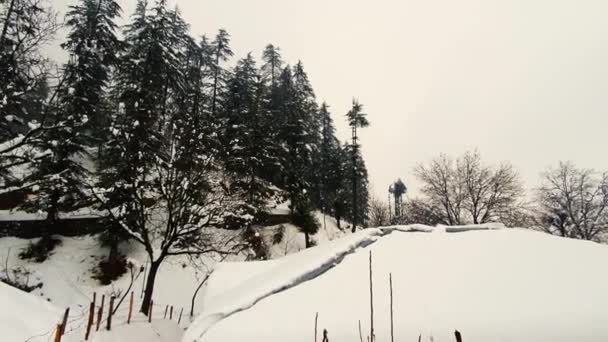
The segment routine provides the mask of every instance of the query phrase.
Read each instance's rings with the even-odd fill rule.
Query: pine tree
[[[223,85],[224,77],[224,71],[221,66],[221,63],[226,61],[234,55],[234,54],[230,47],[230,36],[226,30],[220,29],[211,45],[212,47],[214,61],[212,66],[213,70],[213,82],[212,95],[211,114],[214,118],[218,112],[217,105],[219,92],[220,92]]]
[[[261,69],[263,74],[263,77],[270,80],[270,88],[272,89],[276,88],[277,83],[280,76],[283,64],[282,58],[280,52],[280,48],[276,47],[272,44],[268,44],[262,54],[263,65]]]
[[[276,144],[269,133],[273,123],[266,99],[268,90],[258,72],[253,58],[250,53],[247,57],[238,62],[227,84],[225,99],[223,106],[227,120],[226,131],[224,135],[225,143],[226,169],[235,175],[235,185],[244,191],[253,215],[265,208],[266,203],[273,195],[268,183],[259,178],[262,171],[278,163]]]
[[[352,203],[353,207],[352,208],[353,215],[352,216],[352,232],[355,232],[359,217],[358,213],[359,207],[357,191],[358,191],[359,172],[362,171],[357,169],[359,165],[358,161],[359,155],[358,133],[356,129],[368,127],[369,123],[366,117],[367,116],[363,111],[363,106],[353,99],[352,109],[347,114],[347,119],[352,131],[352,138],[351,147],[352,161],[351,165],[353,169],[351,173],[352,181],[352,194],[353,198]]]
[[[368,217],[369,195],[369,187],[368,174],[365,162],[362,157],[360,148],[355,150],[353,144],[345,144],[344,148],[345,176],[343,185],[344,193],[349,195],[344,197],[345,209],[345,215],[350,222],[355,222],[355,216],[357,221],[361,226],[365,227]],[[352,180],[357,178],[357,183],[356,194],[352,190]],[[353,160],[353,153],[355,156]]]
[[[289,99],[283,97],[280,87],[281,81],[281,75],[283,71],[283,61],[280,53],[280,49],[270,44],[264,50],[262,56],[263,65],[261,66],[262,76],[267,88],[265,103],[271,116],[271,125],[267,132],[268,138],[276,144],[281,141],[282,126],[285,121],[285,114],[281,108],[284,106],[281,104]],[[281,162],[267,165],[259,176],[266,180],[277,185],[282,185],[283,181],[283,174],[284,169]]]
[[[117,64],[122,45],[116,35],[116,26],[115,19],[119,17],[121,12],[120,6],[114,0],[81,0],[78,5],[71,6],[66,16],[66,24],[70,29],[67,41],[61,46],[70,54],[69,61],[65,66],[63,88],[68,89],[68,94],[62,93],[59,100],[62,110],[73,115],[84,113],[89,118],[86,128],[91,136],[91,141],[87,142],[88,145],[99,145],[103,143],[105,130],[109,122],[107,106],[104,102],[106,91],[112,70]]]
[[[278,138],[282,145],[282,150],[283,178],[280,184],[284,187],[292,201],[303,194],[310,197],[310,188],[312,161],[313,152],[316,148],[315,141],[316,136],[315,131],[316,123],[312,122],[317,116],[317,109],[314,94],[307,77],[300,63],[292,70],[290,66],[285,67],[280,77],[277,93],[280,101],[277,107],[279,112],[283,112],[283,117],[279,120],[280,128]]]

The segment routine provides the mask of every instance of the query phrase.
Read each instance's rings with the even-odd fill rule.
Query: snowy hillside
[[[366,230],[331,243],[274,261],[223,265],[214,273],[204,298],[205,310],[187,331],[183,341],[227,342],[248,340],[265,341],[313,341],[315,315],[318,311],[319,334],[326,328],[332,341],[359,341],[358,321],[361,321],[363,340],[369,335],[369,251],[373,256],[374,324],[377,341],[390,340],[389,272],[393,276],[395,341],[416,340],[421,333],[424,341],[454,341],[453,332],[458,328],[467,342],[508,341],[526,342],[573,341],[608,341],[608,316],[605,309],[608,305],[608,277],[605,272],[597,272],[608,264],[608,246],[594,243],[560,238],[525,229],[489,229],[470,231],[465,228],[450,229],[421,226],[407,226]]]
[[[88,235],[80,237],[67,237],[55,236],[62,242],[45,262],[38,263],[18,258],[20,251],[38,239],[22,239],[11,237],[0,238],[0,264],[11,273],[18,270],[22,280],[27,279],[29,286],[42,285],[28,294],[0,283],[3,287],[20,294],[22,298],[30,299],[52,307],[58,311],[39,321],[44,323],[42,329],[35,325],[26,329],[18,328],[27,337],[43,335],[31,341],[47,341],[52,334],[53,327],[58,323],[65,308],[70,307],[70,320],[78,320],[78,325],[72,324],[68,325],[68,337],[73,338],[70,331],[72,327],[81,339],[82,321],[85,316],[94,292],[99,296],[103,295],[122,294],[129,286],[131,276],[127,273],[110,285],[102,286],[93,276],[99,262],[108,256],[108,249],[100,246],[97,236]],[[196,267],[185,257],[174,257],[161,267],[154,294],[154,300],[161,309],[166,305],[172,305],[179,309],[184,308],[185,313],[189,312],[193,294],[200,282],[215,267],[217,260],[213,257],[206,257],[196,262]],[[281,257],[304,249],[304,237],[292,223],[277,226],[260,228],[272,258]],[[326,223],[312,239],[320,245],[343,235],[344,231],[338,230],[334,218],[326,217]],[[135,266],[146,266],[147,254],[138,243],[123,243],[120,250]],[[139,296],[144,284],[144,277],[141,273],[135,280],[132,289],[137,296],[136,305],[140,302]],[[18,212],[0,211],[0,219],[8,220],[29,215]],[[278,229],[285,229],[281,241],[273,244],[272,239]],[[0,330],[13,325],[5,316],[0,321]],[[119,337],[122,327],[117,327],[118,331],[104,337],[111,340]],[[245,254],[232,256],[226,260],[241,261],[246,258]],[[202,295],[198,294],[195,313],[200,312]],[[4,298],[10,297],[2,292],[0,296],[0,305],[5,306]],[[182,320],[181,328],[186,327],[190,319]],[[323,215],[316,212],[319,221],[323,224]],[[155,328],[147,325],[136,329],[142,330]],[[206,285],[200,291],[206,292]],[[44,313],[44,307],[37,311]]]
[[[51,332],[55,326],[63,310],[48,303],[43,300],[30,295],[12,287],[0,282],[0,302],[2,309],[0,312],[0,328],[2,341],[23,341],[36,335],[47,334]]]

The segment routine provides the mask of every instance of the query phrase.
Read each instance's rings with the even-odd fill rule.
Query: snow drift
[[[0,282],[0,315],[0,328],[2,341],[24,341],[33,339],[36,337],[48,336],[52,335],[53,330],[57,323],[61,320],[62,310],[41,299],[5,284]]]
[[[202,306],[205,310],[190,327],[183,340],[193,341],[200,337],[212,326],[217,322],[228,316],[251,307],[259,301],[271,295],[311,279],[331,268],[348,254],[357,249],[372,243],[382,232],[378,229],[368,229],[332,242],[275,260],[255,262],[225,263],[216,267],[209,280]]]
[[[270,262],[254,263],[224,264],[217,268],[211,279],[204,299],[203,312],[185,334],[183,341],[232,342],[247,340],[308,342],[314,340],[314,320],[318,311],[319,336],[323,329],[327,329],[331,341],[359,341],[358,321],[361,321],[363,340],[369,335],[369,251],[373,256],[374,321],[376,340],[390,340],[390,308],[388,276],[393,273],[395,341],[416,340],[421,333],[424,341],[454,341],[453,331],[458,328],[467,342],[508,341],[526,342],[583,341],[608,341],[608,276],[604,270],[608,262],[608,247],[590,242],[564,239],[525,229],[503,229],[499,226],[438,227],[434,228],[417,225],[367,230],[303,252]]]

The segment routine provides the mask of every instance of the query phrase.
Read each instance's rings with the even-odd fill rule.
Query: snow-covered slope
[[[58,322],[62,314],[62,310],[41,299],[26,293],[0,282],[0,339],[3,341],[24,341],[38,335],[50,333]]]
[[[52,317],[52,322],[36,333],[45,335],[37,340],[44,341],[49,339],[53,329],[66,307],[70,307],[70,321],[76,322],[68,325],[68,339],[72,338],[70,330],[74,329],[77,336],[81,338],[83,321],[94,292],[100,297],[103,293],[107,297],[113,294],[124,293],[129,286],[130,278],[128,273],[110,285],[102,286],[92,277],[99,261],[107,257],[108,253],[107,248],[100,247],[97,236],[67,237],[55,236],[62,242],[47,260],[42,263],[19,259],[18,253],[37,239],[23,239],[11,237],[0,238],[0,276],[4,276],[3,270],[6,264],[10,272],[17,270],[30,274],[21,276],[23,280],[29,277],[29,285],[42,283],[42,287],[36,289],[29,294],[18,292],[28,298],[49,302],[61,312]],[[217,265],[214,257],[209,256],[198,261],[196,269],[186,257],[178,257],[167,260],[160,269],[154,292],[154,300],[161,309],[166,305],[174,305],[177,311],[184,307],[184,318],[180,326],[187,326],[189,319],[188,315],[193,295],[200,282]],[[278,227],[264,227],[262,230],[270,247],[270,257],[275,258],[304,249],[304,237],[295,226],[286,223],[283,239],[280,243],[272,245],[272,237]],[[337,228],[334,220],[327,216],[325,225],[314,238],[317,243],[321,245],[346,233]],[[120,245],[122,252],[136,265],[146,265],[147,255],[138,243]],[[137,296],[136,307],[140,305],[139,297],[145,279],[141,274],[135,281],[132,289]],[[12,213],[0,210],[0,220],[9,220],[29,215],[20,212]],[[4,331],[4,326],[11,325],[10,321],[0,318],[0,331]],[[246,255],[237,255],[227,259],[233,261],[243,261]],[[197,298],[195,313],[200,312],[202,293]],[[120,332],[103,337],[107,339],[117,337]],[[5,307],[3,297],[0,293],[0,306]],[[317,214],[321,223],[323,218],[321,214]],[[202,292],[206,292],[206,286],[202,286]],[[146,329],[144,327],[130,329]],[[235,283],[240,281],[237,276]]]
[[[334,253],[327,253],[322,246],[271,262],[267,268],[256,264],[219,267],[211,280],[205,300],[209,305],[186,333],[183,341],[227,342],[248,340],[263,341],[313,341],[315,315],[318,311],[319,334],[326,328],[332,341],[359,341],[358,321],[361,321],[363,340],[369,335],[369,251],[373,256],[374,321],[376,340],[390,340],[389,272],[393,276],[395,341],[417,340],[420,333],[425,341],[454,341],[453,331],[458,328],[467,342],[507,341],[528,342],[583,341],[608,341],[608,273],[604,271],[608,262],[608,246],[583,241],[564,239],[525,229],[501,229],[497,226],[485,227],[493,229],[468,231],[473,227],[450,229],[415,226],[381,229],[384,235],[368,246],[349,250],[340,263],[318,275],[320,269],[301,267],[307,263],[328,261],[339,251],[344,251],[340,240],[325,246],[334,248]],[[226,277],[233,277],[235,273],[251,275],[225,281]],[[231,284],[222,290],[221,283]],[[270,289],[285,288],[279,293]]]
[[[194,340],[217,322],[232,314],[249,308],[262,299],[290,287],[313,278],[329,269],[347,255],[355,250],[373,242],[382,231],[375,229],[369,229],[323,245],[316,248],[308,249],[297,254],[277,260],[247,263],[228,263],[216,268],[210,279],[209,283],[213,285],[207,287],[203,306],[204,311],[191,326],[189,339]]]

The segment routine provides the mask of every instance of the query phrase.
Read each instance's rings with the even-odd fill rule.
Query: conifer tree
[[[279,48],[269,44],[263,52],[261,70],[263,79],[267,87],[265,103],[272,118],[271,122],[271,126],[268,131],[268,138],[277,144],[282,141],[281,139],[282,124],[285,122],[285,114],[281,109],[282,103],[288,99],[283,97],[280,89],[281,79],[281,75],[283,71],[283,62]],[[267,164],[260,175],[264,179],[277,185],[283,184],[282,175],[284,169],[281,163]],[[276,151],[277,157],[281,156],[279,151]]]
[[[221,62],[226,62],[229,58],[233,56],[234,54],[230,47],[230,36],[226,30],[220,29],[211,45],[213,53],[213,80],[212,95],[211,114],[214,118],[217,113],[217,105],[219,93],[223,85],[224,77],[224,71],[221,66]]]
[[[358,133],[357,129],[369,126],[369,122],[366,117],[367,116],[363,111],[363,107],[357,100],[353,100],[352,109],[346,114],[349,126],[351,127],[352,133],[351,151],[352,159],[351,167],[352,167],[351,175],[352,179],[352,206],[352,232],[355,232],[359,217],[359,205],[357,190],[358,192],[358,183],[361,170],[356,169],[361,164],[357,161],[360,159],[359,152]]]
[[[269,134],[273,123],[267,100],[267,88],[259,74],[252,55],[248,53],[247,57],[238,62],[227,85],[224,108],[227,121],[225,137],[226,159],[225,163],[228,171],[233,173],[236,177],[235,185],[245,191],[247,202],[251,207],[253,214],[264,208],[266,203],[273,195],[268,183],[260,178],[262,171],[278,163],[276,143],[272,139],[272,135]]]
[[[272,44],[268,44],[264,50],[262,56],[263,64],[261,69],[264,78],[270,80],[270,88],[273,89],[275,88],[281,73],[283,62],[280,52],[280,48],[276,47]]]
[[[81,0],[77,5],[71,6],[66,16],[66,24],[70,29],[67,40],[62,46],[69,54],[69,60],[65,67],[64,74],[63,88],[68,89],[68,94],[62,93],[59,102],[62,111],[76,115],[83,113],[88,116],[88,123],[86,127],[92,139],[87,144],[93,146],[103,142],[103,135],[109,122],[107,115],[108,109],[104,102],[111,71],[117,66],[118,55],[121,51],[122,45],[116,35],[116,25],[115,20],[120,16],[121,10],[120,6],[113,0]]]

